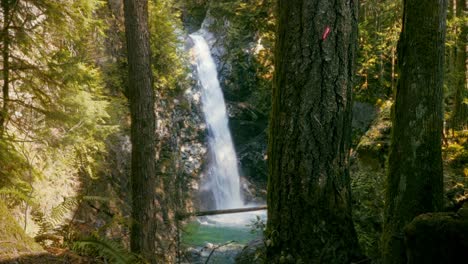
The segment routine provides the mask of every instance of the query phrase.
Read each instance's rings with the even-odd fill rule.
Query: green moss
[[[459,263],[466,262],[466,253],[468,249],[468,243],[466,243],[466,235],[468,232],[468,217],[463,217],[460,210],[458,214],[452,213],[430,213],[417,216],[414,220],[405,227],[404,231],[408,257],[408,263],[412,264],[421,263]]]
[[[34,240],[25,234],[23,230],[16,221],[11,215],[9,211],[2,201],[0,201],[0,260],[6,258],[15,257],[22,253],[42,253],[43,251],[42,247],[38,244],[34,242]]]
[[[391,125],[391,121],[390,114],[392,102],[387,100],[381,107],[378,117],[374,122],[370,128],[366,133],[360,140],[358,145],[358,149],[365,150],[363,149],[378,150],[381,148],[383,141],[388,141],[390,133]]]
[[[461,145],[457,143],[449,144],[446,150],[447,154],[447,159],[453,167],[463,169],[468,163],[468,141]]]

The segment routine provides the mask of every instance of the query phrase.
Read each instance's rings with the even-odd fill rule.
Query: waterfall
[[[219,83],[216,66],[210,51],[208,44],[202,35],[196,33],[189,35],[195,44],[193,48],[198,76],[202,89],[202,108],[208,129],[208,140],[210,152],[212,155],[212,160],[208,168],[208,187],[211,191],[213,195],[216,209],[221,209],[240,208],[244,206],[240,190],[240,183],[237,159],[228,125],[228,118],[226,112],[226,107],[222,91]]]

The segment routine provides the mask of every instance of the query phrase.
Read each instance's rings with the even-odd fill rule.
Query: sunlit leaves
[[[374,102],[379,98],[385,98],[391,95],[391,89],[395,87],[397,75],[396,65],[397,61],[397,44],[399,35],[401,28],[401,15],[402,5],[401,1],[393,1],[368,0],[360,2],[359,42],[359,54],[357,68],[358,80],[356,88],[356,97],[360,100]]]
[[[156,89],[162,91],[177,90],[180,85],[184,80],[187,74],[188,68],[184,60],[183,45],[181,37],[183,31],[180,19],[180,15],[173,0],[163,0],[161,1],[150,1],[149,12],[151,38],[150,42],[153,59],[152,63]]]

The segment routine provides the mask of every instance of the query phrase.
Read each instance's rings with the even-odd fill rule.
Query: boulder
[[[404,232],[407,249],[408,264],[465,263],[468,261],[468,203],[465,203],[463,207],[456,213],[443,212],[439,213],[429,213],[418,216],[409,224],[405,228]]]

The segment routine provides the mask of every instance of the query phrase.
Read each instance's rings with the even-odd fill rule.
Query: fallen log
[[[217,210],[201,211],[185,214],[179,215],[179,219],[183,219],[194,216],[196,217],[203,216],[215,215],[228,214],[238,213],[249,212],[254,211],[267,210],[267,206],[265,205],[263,206],[253,207],[243,208],[229,209]]]

